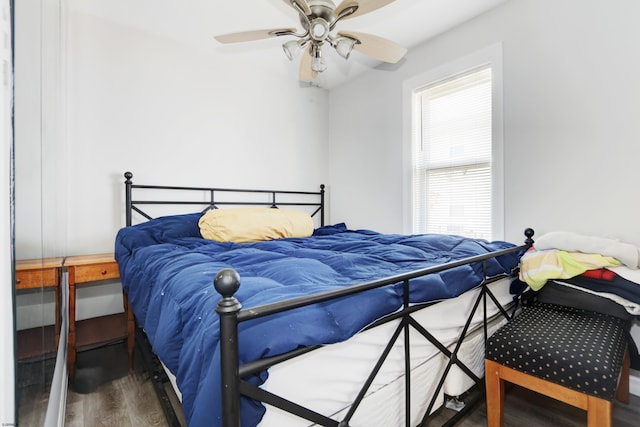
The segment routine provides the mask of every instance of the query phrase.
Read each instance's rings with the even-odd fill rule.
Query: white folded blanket
[[[619,276],[627,280],[635,283],[640,285],[640,270],[636,269],[632,269],[627,267],[623,265],[624,266],[612,267],[608,267],[607,269],[615,273]]]
[[[625,243],[612,239],[582,235],[571,232],[550,232],[543,235],[535,241],[534,246],[535,250],[557,249],[565,251],[599,254],[616,258],[623,264],[633,269],[638,269],[640,266],[640,249],[633,244]]]

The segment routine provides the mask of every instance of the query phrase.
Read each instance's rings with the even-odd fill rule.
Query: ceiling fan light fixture
[[[324,72],[327,68],[324,58],[320,57],[319,57],[312,59],[311,68],[313,71],[319,72]]]
[[[313,43],[311,53],[312,58],[311,65],[311,69],[316,72],[322,72],[326,70],[327,66],[325,61],[321,54],[321,46],[314,44]]]
[[[334,47],[339,55],[345,59],[348,59],[354,47],[357,42],[357,40],[347,37],[340,37],[334,42]]]
[[[282,45],[282,47],[288,59],[292,61],[296,58],[302,49],[304,44],[304,40],[302,39],[300,40],[292,40],[288,41]]]

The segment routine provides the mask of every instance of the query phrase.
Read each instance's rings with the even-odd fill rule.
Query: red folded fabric
[[[597,269],[589,270],[585,271],[581,276],[596,279],[602,280],[611,281],[616,277],[616,274],[612,271],[605,268]]]

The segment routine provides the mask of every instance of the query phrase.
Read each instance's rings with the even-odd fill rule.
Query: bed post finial
[[[219,271],[214,278],[214,287],[223,298],[223,300],[236,299],[232,297],[239,288],[240,284],[240,276],[235,270],[228,268]],[[224,305],[227,306],[229,301],[226,301]],[[239,308],[235,310],[236,312]]]
[[[238,374],[239,365],[238,354],[238,320],[237,315],[241,307],[240,303],[233,295],[240,287],[240,276],[235,270],[228,268],[218,272],[214,279],[214,287],[222,297],[215,309],[220,319],[220,347],[221,369],[222,407],[223,427],[236,427],[240,425],[239,405],[240,401],[239,385],[240,381]]]
[[[532,238],[534,234],[534,230],[531,228],[526,228],[524,232],[524,233],[526,237],[525,244],[531,247],[533,245],[534,241]]]

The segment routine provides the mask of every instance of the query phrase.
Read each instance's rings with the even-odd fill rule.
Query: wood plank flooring
[[[124,377],[102,386],[94,393],[83,395],[71,393],[67,405],[67,415],[65,426],[73,427],[88,426],[168,426],[154,394],[150,381],[139,377]],[[586,413],[580,410],[521,388],[513,386],[507,391],[505,399],[505,427],[582,427],[586,426]],[[616,402],[614,409],[614,427],[637,427],[640,423],[640,397],[632,395],[631,403],[627,405]],[[481,402],[468,415],[455,425],[461,427],[486,427],[486,406]],[[442,425],[447,414],[443,411],[426,425],[433,426]]]
[[[586,412],[579,409],[515,385],[506,385],[505,400],[504,427],[585,427],[587,423]],[[617,401],[614,403],[613,422],[613,427],[636,427],[640,425],[640,396],[631,395],[630,404],[626,405]],[[486,427],[486,405],[483,400],[468,414],[455,425],[458,427]],[[452,410],[444,409],[427,424],[431,426],[442,425],[448,417],[452,415]]]
[[[17,366],[16,385],[16,403],[18,407],[18,420],[20,426],[39,427],[44,424],[49,395],[55,364],[55,358],[53,358],[23,361],[19,361]]]
[[[68,391],[65,418],[65,426],[72,427],[104,426],[131,427],[169,426],[154,388],[152,376],[143,366],[141,355],[136,352],[135,358],[134,374],[128,375],[126,349],[122,342],[113,345],[79,353],[75,381],[70,384]],[[179,402],[168,382],[165,388],[182,426],[186,426]]]
[[[142,366],[141,357],[136,357],[136,367],[133,375],[126,375],[126,351],[121,343],[92,350],[93,354],[83,352],[79,354],[79,376],[88,373],[91,379],[95,363],[102,363],[102,372],[95,375],[100,378],[93,383],[85,379],[82,384],[70,384],[67,400],[65,426],[71,427],[108,426],[128,427],[169,426],[153,388],[151,376]],[[511,386],[506,389],[505,404],[505,427],[554,427],[558,426],[579,427],[586,426],[586,412],[515,386]],[[44,383],[50,375],[46,370],[54,368],[52,360],[33,364],[20,364],[18,395],[20,403],[19,414],[20,426],[41,427],[46,409],[48,388]],[[614,427],[640,426],[640,397],[632,395],[630,404],[626,405],[616,402],[614,408]],[[484,403],[480,403],[455,425],[463,427],[486,427],[486,407]],[[168,383],[165,387],[172,402],[182,426],[186,426],[178,400]],[[444,409],[429,421],[428,426],[441,426],[451,414],[452,410]],[[30,370],[31,381],[28,377],[26,370]]]
[[[97,426],[139,427],[154,426],[168,426],[167,422],[150,380],[147,376],[133,375],[120,378],[98,387],[93,393],[81,394],[70,390],[68,394],[65,418],[65,426],[72,427]]]

